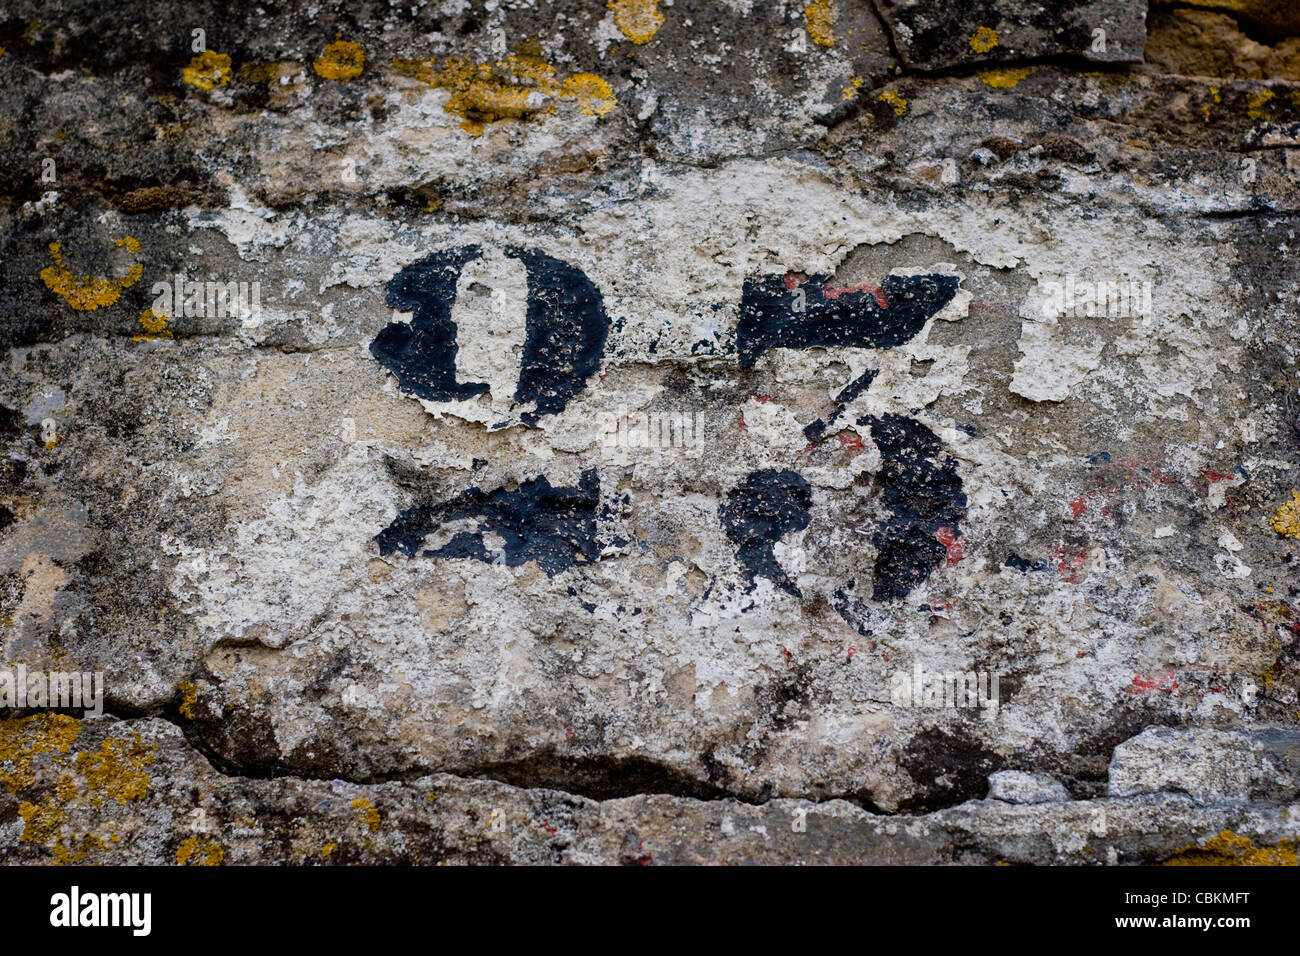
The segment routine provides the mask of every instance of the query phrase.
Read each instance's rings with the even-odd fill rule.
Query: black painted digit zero
[[[527,309],[523,358],[514,396],[516,404],[533,407],[520,416],[525,425],[534,426],[540,416],[561,412],[599,368],[610,323],[599,290],[581,270],[537,250],[508,247],[507,254],[524,264],[527,275]],[[459,401],[488,391],[487,383],[459,382],[456,376],[457,328],[452,316],[459,276],[465,265],[480,256],[480,246],[466,246],[433,254],[402,269],[388,284],[387,302],[390,307],[414,313],[410,323],[390,322],[370,345],[371,354],[396,376],[402,389],[413,396],[435,402]]]

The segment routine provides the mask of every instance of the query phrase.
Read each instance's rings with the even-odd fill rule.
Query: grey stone
[[[1045,4],[1012,0],[966,4],[939,3],[932,0],[880,0],[879,9],[907,66],[920,69],[934,69],[965,65],[989,64],[1051,56],[1069,56],[1106,63],[1141,62],[1145,38],[1146,5],[1118,0]]]
[[[1116,747],[1110,766],[1109,791],[1113,797],[1165,791],[1182,792],[1201,803],[1293,800],[1300,794],[1300,731],[1271,729],[1248,732],[1165,728],[1149,728],[1140,735]]]
[[[989,778],[989,798],[1017,804],[1031,804],[1057,802],[1069,800],[1069,794],[1062,783],[1049,775],[1012,770],[993,773]]]
[[[587,0],[387,6],[162,4],[149,22],[89,0],[15,0],[0,23],[0,673],[104,672],[106,718],[57,732],[35,701],[0,719],[0,859],[171,862],[221,855],[223,862],[613,862],[1152,863],[1202,852],[1226,829],[1266,855],[1293,838],[1300,676],[1294,572],[1300,451],[1295,329],[1300,73],[1286,22],[1160,7],[1147,23],[1147,4],[621,3]],[[258,284],[257,313],[161,302],[184,282]],[[91,795],[87,765],[123,770],[118,796]],[[968,42],[985,25],[999,38],[982,54]],[[1105,63],[1087,41],[1106,29]],[[1030,787],[1014,766],[1049,776]]]

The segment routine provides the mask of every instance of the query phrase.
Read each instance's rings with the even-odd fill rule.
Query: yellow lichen
[[[969,46],[977,53],[987,53],[999,45],[999,37],[995,30],[986,26],[981,26],[969,39]]]
[[[851,76],[849,83],[842,91],[842,101],[848,101],[856,97],[864,82],[862,77],[858,76]]]
[[[604,116],[614,108],[616,102],[611,85],[596,74],[583,72],[572,76],[564,80],[560,98],[574,100],[585,115]]]
[[[321,849],[321,856],[325,859],[329,859],[334,851],[338,848],[338,844],[330,842],[323,845]]]
[[[154,313],[152,309],[142,310],[138,315],[138,322],[144,330],[143,334],[138,334],[132,337],[133,342],[150,341],[160,338],[174,339],[174,334],[168,327],[169,320],[167,316]]]
[[[1009,68],[1005,69],[994,69],[981,71],[977,74],[979,79],[987,86],[997,89],[1013,89],[1032,72],[1030,68],[1020,68],[1016,69]]]
[[[804,10],[806,29],[813,42],[820,46],[827,47],[833,47],[835,43],[834,27],[835,11],[832,0],[813,0]]]
[[[94,850],[106,851],[110,848],[101,837],[95,834],[68,835],[63,828],[68,819],[66,809],[76,794],[75,783],[70,775],[64,775],[56,785],[54,795],[47,795],[39,805],[25,801],[20,804],[18,812],[25,825],[19,840],[41,845],[49,850],[57,864],[64,865],[84,862]],[[113,834],[114,843],[119,839]]]
[[[1250,839],[1236,834],[1230,830],[1225,830],[1199,847],[1193,846],[1186,847],[1164,862],[1164,866],[1298,866],[1296,849],[1289,840],[1283,839],[1274,847],[1256,847]]]
[[[191,681],[184,681],[178,686],[181,693],[181,701],[178,708],[180,714],[188,719],[195,719],[195,715],[193,707],[197,700],[197,688]]]
[[[1267,120],[1270,114],[1266,108],[1268,103],[1276,97],[1272,90],[1265,89],[1249,95],[1246,97],[1247,114],[1250,119],[1257,120]]]
[[[77,781],[73,773],[62,773],[50,792],[41,797],[40,802],[22,801],[17,810],[25,825],[19,840],[44,846],[57,864],[83,863],[94,853],[101,857],[110,847],[100,835],[91,833],[77,835],[65,832],[70,807],[79,806]],[[31,763],[37,755],[47,753],[61,757],[69,752],[80,732],[81,722],[64,714],[41,714],[19,720],[0,721],[0,762],[5,768],[0,777],[13,793],[36,784],[36,775]],[[144,795],[131,771],[123,771],[111,765],[118,760],[116,752],[106,761],[101,754],[77,754],[76,768],[85,772],[90,791],[99,788],[120,800]],[[151,755],[137,755],[127,758],[144,764],[153,759]],[[90,802],[99,807],[103,796],[92,793]],[[68,761],[55,760],[54,767],[68,767]],[[128,742],[110,740],[105,744],[120,746]],[[138,737],[131,750],[141,749]],[[119,836],[110,834],[115,844]]]
[[[313,69],[320,76],[326,79],[348,81],[360,76],[364,68],[364,49],[358,44],[341,40],[337,40],[327,46],[320,57],[313,60]]]
[[[617,105],[612,88],[604,79],[589,73],[575,74],[562,82],[557,79],[555,68],[537,55],[522,53],[493,64],[477,64],[460,57],[447,58],[439,68],[433,61],[398,60],[393,63],[396,69],[432,87],[449,91],[451,95],[444,108],[449,113],[462,117],[461,127],[475,137],[482,134],[485,124],[505,120],[528,120],[536,116],[554,113],[556,100],[574,101],[585,115],[604,116]]]
[[[1207,103],[1202,106],[1202,110],[1204,117],[1209,120],[1213,107],[1219,105],[1222,101],[1220,88],[1215,85],[1209,85],[1209,91],[1212,99],[1212,103]]]
[[[204,91],[209,91],[218,86],[226,86],[230,81],[232,73],[231,59],[228,55],[208,50],[192,59],[187,67],[182,69],[183,81]]]
[[[94,834],[85,834],[78,837],[69,837],[60,833],[51,848],[57,863],[64,865],[75,864],[84,862],[94,849],[103,852],[109,851],[109,847],[102,838]],[[115,835],[113,841],[118,839]]]
[[[106,798],[122,803],[143,798],[148,793],[149,777],[144,769],[155,761],[157,748],[143,743],[138,733],[130,741],[120,738],[110,738],[103,741],[98,752],[83,751],[76,756],[76,768],[86,780],[94,806],[100,806]]]
[[[28,802],[21,802],[17,811],[24,822],[24,828],[19,840],[25,842],[32,842],[44,845],[49,845],[57,841],[60,828],[67,818],[64,807],[52,797],[48,796],[38,805]]]
[[[1278,534],[1292,538],[1300,538],[1300,491],[1293,490],[1291,499],[1278,508],[1271,522],[1271,526]]]
[[[375,808],[370,800],[363,798],[358,798],[352,802],[351,806],[356,812],[357,818],[360,823],[368,828],[371,833],[378,832],[381,822],[381,815],[379,810]]]
[[[907,111],[909,103],[904,97],[895,91],[888,90],[878,94],[877,99],[891,106],[897,116],[901,116]]]
[[[112,279],[90,276],[77,277],[64,266],[62,256],[62,243],[56,241],[48,246],[54,264],[42,270],[40,275],[47,287],[76,311],[91,311],[116,304],[122,291],[138,282],[144,272],[141,263],[134,263],[122,278]],[[139,253],[140,243],[132,237],[128,236],[115,241],[114,245],[125,248],[134,255]]]
[[[658,9],[658,0],[609,0],[607,5],[613,12],[615,23],[627,39],[636,44],[647,44],[655,35],[666,19]]]
[[[39,755],[47,753],[66,754],[80,734],[81,721],[63,714],[36,714],[27,718],[0,720],[0,780],[11,793],[16,793],[36,782],[31,760]]]
[[[216,842],[201,839],[197,837],[190,837],[183,841],[176,850],[175,858],[178,865],[205,866],[219,866],[224,858],[224,849]]]

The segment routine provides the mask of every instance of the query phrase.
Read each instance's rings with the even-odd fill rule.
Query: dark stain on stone
[[[737,334],[738,363],[745,368],[752,367],[763,353],[774,348],[849,347],[890,348],[907,342],[921,330],[927,321],[950,301],[958,289],[959,277],[933,274],[912,277],[888,275],[879,290],[827,290],[828,275],[812,276],[800,284],[788,282],[784,276],[771,276],[744,282]]]
[[[21,435],[24,429],[24,418],[18,410],[0,404],[0,438],[15,438]]]
[[[669,795],[685,799],[710,800],[731,796],[725,789],[682,769],[643,756],[626,756],[562,754],[552,748],[514,760],[486,765],[473,771],[472,775],[520,787],[558,790],[595,800],[613,800],[648,794]]]
[[[996,0],[968,0],[961,4],[886,4],[882,12],[896,33],[903,31],[908,40],[905,58],[910,65],[923,69],[938,68],[975,59],[971,53],[979,53],[978,59],[988,61],[1015,59],[1039,51],[1019,49],[1005,41],[983,53],[970,47],[970,37],[979,26],[1000,26],[1007,18],[1006,5]],[[1091,41],[1091,31],[1084,19],[1076,16],[1076,11],[1086,12],[1094,0],[1057,0],[1024,11],[1024,16],[1017,16],[1017,26],[1032,26],[1049,37],[1051,50],[1086,51]]]
[[[544,475],[523,483],[514,491],[503,488],[489,491],[473,488],[439,505],[418,505],[402,512],[389,527],[375,537],[382,556],[399,551],[411,558],[420,550],[427,535],[446,523],[461,520],[478,520],[478,531],[458,531],[447,544],[435,550],[423,550],[423,557],[457,558],[490,561],[482,536],[489,531],[504,539],[505,564],[514,567],[534,560],[550,576],[581,562],[595,561],[600,555],[596,521],[599,498],[599,478],[594,468],[583,472],[577,487],[553,487]]]
[[[1014,553],[1010,553],[1003,565],[1022,572],[1045,572],[1051,569],[1046,559],[1041,559],[1034,561],[1024,558]]]
[[[729,493],[719,512],[725,532],[737,549],[737,558],[752,583],[756,576],[766,577],[783,590],[798,598],[802,595],[775,559],[774,546],[785,534],[805,528],[810,521],[811,488],[805,479],[793,471],[769,469],[751,473]]]
[[[836,406],[832,414],[823,419],[818,419],[804,428],[804,435],[810,441],[820,441],[844,411],[846,406],[867,390],[878,375],[878,370],[870,369],[847,385],[835,398]]]
[[[884,504],[890,516],[871,537],[877,550],[873,574],[873,600],[884,601],[904,597],[946,559],[947,549],[935,535],[941,528],[948,527],[957,538],[968,501],[954,460],[944,454],[942,442],[924,424],[903,416],[883,415],[862,417],[857,423],[870,425],[872,439],[881,453],[881,470],[877,478],[881,485]]]
[[[898,811],[904,813],[926,813],[987,796],[987,779],[990,774],[1004,768],[1006,760],[975,740],[933,728],[922,731],[910,740],[900,759],[900,763],[916,784],[915,795],[899,804]]]

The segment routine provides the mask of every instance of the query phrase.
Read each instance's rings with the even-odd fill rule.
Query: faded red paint
[[[869,292],[873,294],[879,307],[883,309],[888,308],[888,302],[881,286],[871,283],[864,283],[856,285],[834,288],[823,288],[823,297],[829,300],[834,300],[847,293],[862,292]]]
[[[1176,680],[1174,668],[1170,668],[1161,674],[1154,674],[1148,677],[1140,675],[1135,675],[1128,691],[1133,694],[1144,694],[1154,690],[1162,690],[1167,693],[1171,693],[1177,690],[1179,686]]]
[[[844,448],[856,450],[864,450],[866,446],[861,437],[852,431],[847,430],[836,433],[836,437]]]
[[[1071,509],[1074,517],[1080,517],[1086,510],[1086,504],[1082,495],[1068,503]]]
[[[935,538],[946,548],[946,567],[951,567],[961,561],[965,556],[964,540],[955,533],[953,529],[944,525],[935,532]]]
[[[1080,570],[1086,565],[1088,554],[1086,547],[1080,548],[1077,553],[1067,553],[1062,546],[1058,545],[1053,549],[1052,563],[1065,581],[1076,584],[1078,577],[1074,572]]]

